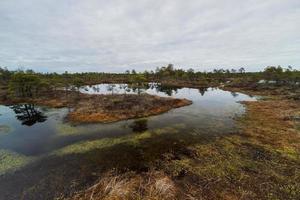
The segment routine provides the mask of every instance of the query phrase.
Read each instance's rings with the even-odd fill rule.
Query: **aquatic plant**
[[[81,132],[83,131],[78,127],[74,126],[73,126],[67,123],[59,123],[56,125],[57,135],[60,136],[65,136],[76,135],[85,134]]]
[[[32,161],[33,159],[34,158],[27,157],[16,153],[8,150],[2,150],[4,149],[0,150],[0,175],[1,175],[10,171],[13,171],[18,169],[26,165]]]
[[[183,127],[183,126],[179,124],[172,126],[163,128],[155,129],[150,131],[146,131],[141,133],[135,134],[130,134],[125,136],[108,138],[98,139],[90,141],[84,141],[69,145],[53,152],[50,154],[54,155],[58,155],[61,156],[69,154],[75,154],[73,153],[83,154],[92,150],[97,149],[101,149],[124,143],[126,143],[134,145],[140,145],[140,141],[144,140],[148,138],[154,137],[158,135],[169,134],[174,134],[179,132],[178,128]]]
[[[0,136],[3,135],[5,135],[11,132],[12,130],[11,126],[7,125],[1,125],[0,123]]]

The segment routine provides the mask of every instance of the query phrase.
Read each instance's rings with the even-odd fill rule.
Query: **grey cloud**
[[[128,68],[135,68],[139,70],[151,69],[171,62],[182,67],[194,67],[198,70],[210,70],[215,66],[226,67],[244,66],[250,71],[260,70],[267,65],[291,65],[299,69],[300,63],[298,56],[300,49],[300,25],[300,2],[296,0],[248,0],[244,1],[234,0],[217,1],[195,0],[167,0],[163,1],[139,0],[126,1],[120,0],[105,1],[101,0],[42,0],[1,0],[0,5],[0,66],[16,67],[24,66],[43,71],[102,71],[123,71]]]

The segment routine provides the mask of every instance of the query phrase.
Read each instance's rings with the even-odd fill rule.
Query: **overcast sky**
[[[216,67],[230,68],[244,66],[247,71],[261,70],[268,65],[292,65],[295,69],[300,69],[300,0],[172,0],[47,0],[0,0],[0,66],[6,66],[12,69],[19,67],[31,68],[38,71],[100,71],[123,72],[127,69],[135,69],[141,71],[172,63],[183,68],[194,68],[201,71],[210,70]]]

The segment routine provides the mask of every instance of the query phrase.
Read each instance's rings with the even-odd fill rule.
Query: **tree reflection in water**
[[[169,96],[173,96],[172,95],[177,93],[179,91],[177,90],[182,88],[171,86],[167,86],[158,84],[155,86],[157,91],[160,92],[162,92]]]
[[[231,94],[234,98],[238,96],[238,93],[234,92],[231,92]]]
[[[200,96],[204,96],[205,92],[207,92],[208,88],[203,87],[198,89],[200,94],[202,95]]]
[[[147,130],[148,130],[148,120],[143,118],[144,119],[138,119],[133,122],[130,126],[130,128],[131,128],[133,132],[143,132]]]
[[[10,106],[10,108],[15,112],[16,116],[17,119],[22,122],[22,125],[32,126],[33,125],[36,123],[41,123],[46,121],[47,120],[47,116],[46,116],[40,111],[36,108],[35,108],[34,104],[21,104],[17,105]]]

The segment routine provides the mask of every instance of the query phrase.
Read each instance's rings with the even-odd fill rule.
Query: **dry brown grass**
[[[152,200],[171,200],[175,199],[176,195],[176,191],[175,186],[172,180],[167,176],[161,172],[150,172],[142,174],[138,174],[130,172],[121,175],[113,171],[110,172],[103,175],[103,176],[97,183],[83,191],[79,192],[71,198],[67,198],[70,200],[135,200],[139,199]]]
[[[271,145],[278,148],[283,148],[286,146],[292,147],[300,151],[300,136],[299,132],[295,127],[295,123],[296,123],[293,119],[297,116],[300,110],[300,102],[291,100],[282,99],[280,100],[268,100],[253,102],[243,102],[247,107],[247,116],[243,120],[243,124],[244,134],[254,139],[258,142]]]

